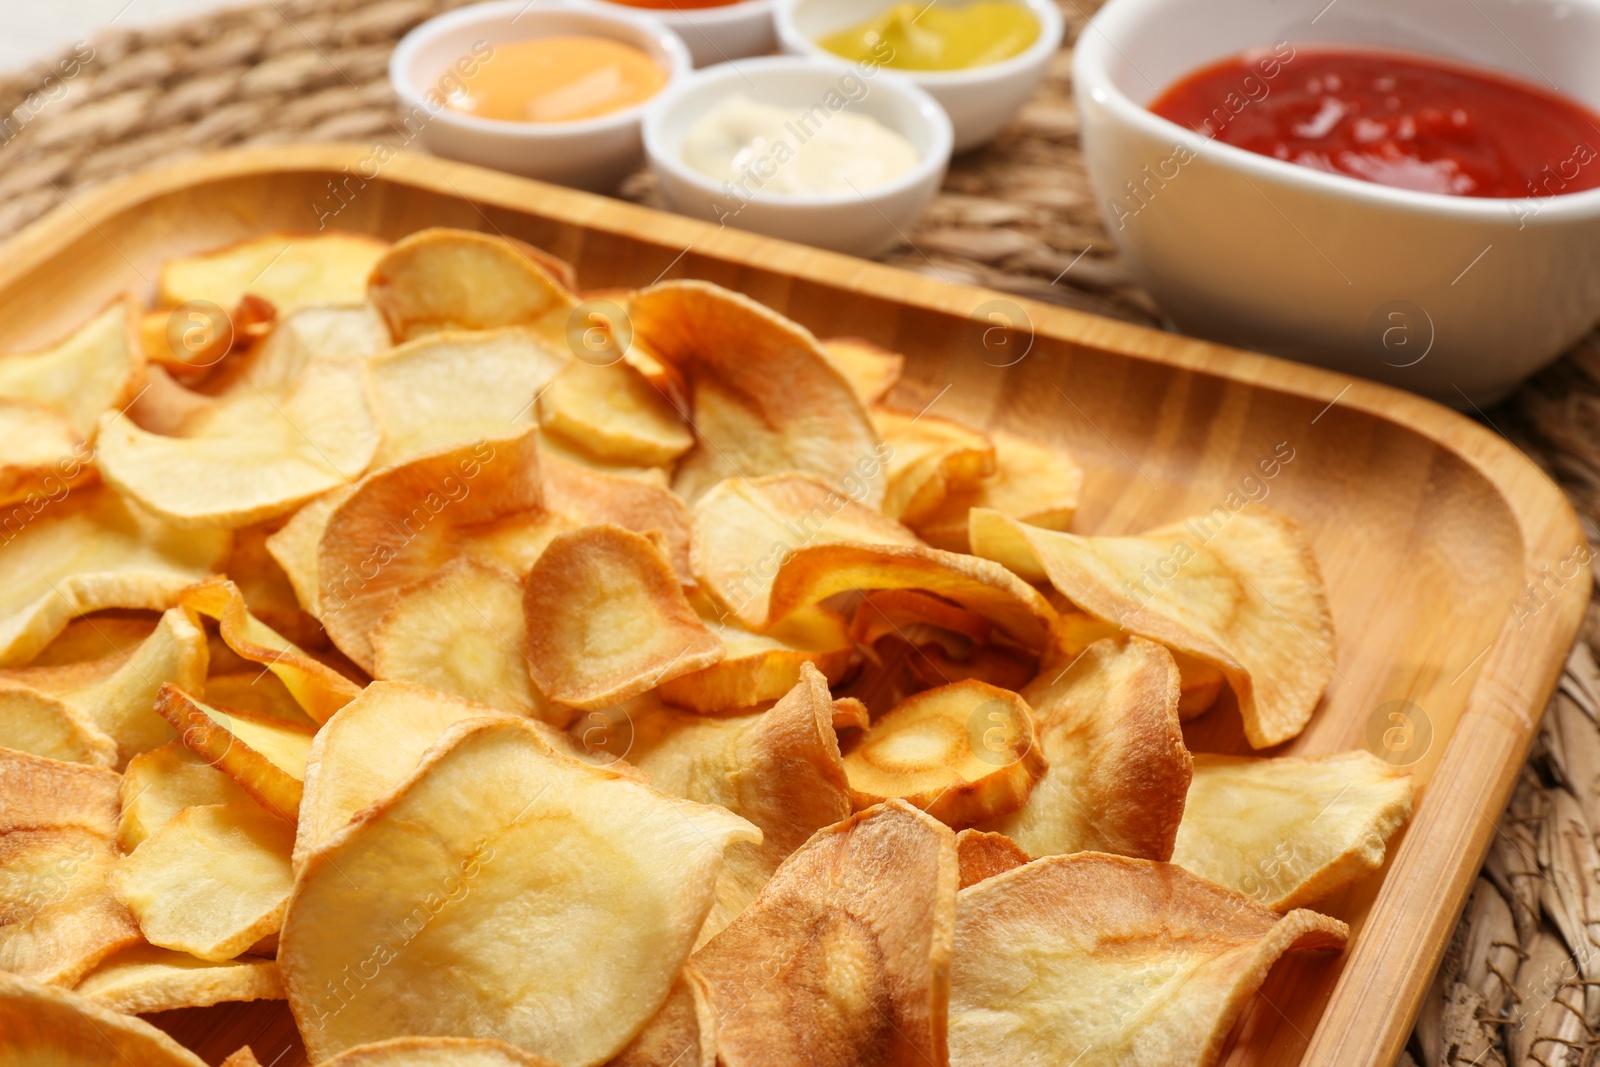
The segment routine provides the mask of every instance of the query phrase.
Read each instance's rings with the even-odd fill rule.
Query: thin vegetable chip
[[[285,994],[275,960],[247,956],[227,961],[206,961],[187,953],[144,944],[127,948],[106,960],[79,983],[75,992],[110,1010],[136,1015],[231,1002],[283,999]]]
[[[318,234],[270,233],[202,254],[168,260],[159,275],[159,301],[169,307],[200,300],[231,310],[249,292],[270,301],[281,317],[308,305],[354,303],[364,299],[366,278],[387,247],[384,241],[364,235],[332,231]]]
[[[57,1067],[101,1067],[112,1062],[126,1067],[206,1067],[205,1062],[185,1049],[164,1032],[138,1018],[100,1006],[88,997],[36,983],[18,975],[0,973],[0,1063]]]

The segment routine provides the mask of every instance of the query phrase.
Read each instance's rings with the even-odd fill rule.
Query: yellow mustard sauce
[[[818,43],[830,52],[857,62],[872,61],[892,69],[946,71],[966,69],[1003,61],[1022,53],[1038,39],[1040,28],[1037,18],[1021,4],[1004,0],[977,0],[959,7],[910,2],[899,3],[871,20],[821,38]],[[893,51],[886,59],[881,51],[885,44]]]

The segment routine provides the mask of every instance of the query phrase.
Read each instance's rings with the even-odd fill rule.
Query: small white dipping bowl
[[[909,84],[838,61],[825,64],[801,58],[771,57],[720,65],[698,72],[664,91],[646,110],[643,127],[646,152],[667,199],[681,213],[772,236],[862,256],[879,255],[901,240],[939,188],[950,160],[952,137],[950,120],[932,97]],[[918,154],[918,165],[894,181],[855,192],[799,196],[760,191],[759,174],[747,181],[749,196],[685,164],[681,153],[687,133],[713,106],[741,93],[760,103],[803,110],[840,100],[843,109],[866,115],[906,137]]]
[[[1600,190],[1536,199],[1483,199],[1406,191],[1312,170],[1204,138],[1144,109],[1167,85],[1200,66],[1259,46],[1335,44],[1425,53],[1550,86],[1594,110],[1600,105],[1600,5],[1587,0],[1264,0],[1112,0],[1080,36],[1074,56],[1074,78],[1088,168],[1107,224],[1130,268],[1180,331],[1399,385],[1460,408],[1488,405],[1575,342],[1600,318]],[[1277,77],[1294,77],[1291,59]]]
[[[644,9],[611,3],[606,0],[581,0],[586,5],[609,11],[644,13],[656,18],[679,35],[687,46],[696,68],[730,60],[769,54],[774,49],[773,0],[749,0],[717,7],[689,9]]]
[[[992,139],[1026,102],[1042,78],[1050,60],[1060,46],[1064,31],[1063,20],[1054,0],[1017,0],[1039,21],[1039,38],[1024,52],[1005,61],[956,71],[915,71],[882,69],[894,77],[908,80],[927,91],[948,112],[954,129],[954,151],[959,152],[980,146]],[[819,39],[866,22],[894,5],[898,0],[777,0],[775,15],[779,43],[785,52],[840,63],[840,58],[817,43]],[[917,0],[930,6],[961,7],[963,0]]]
[[[642,49],[668,75],[664,92],[693,69],[688,50],[677,36],[659,22],[642,15],[618,14],[551,0],[498,0],[457,9],[420,24],[401,40],[390,58],[389,77],[403,105],[403,127],[435,154],[504,171],[591,190],[609,191],[643,162],[640,119],[647,102],[595,118],[561,123],[510,122],[481,118],[438,106],[431,89],[460,64],[495,62],[485,49],[542,36],[581,35],[607,37]]]

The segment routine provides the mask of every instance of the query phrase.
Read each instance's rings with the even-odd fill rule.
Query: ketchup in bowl
[[[1198,69],[1169,86],[1148,108],[1156,114],[1222,142],[1296,164],[1393,187],[1445,195],[1496,198],[1546,197],[1600,187],[1600,116],[1556,93],[1499,75],[1413,54],[1281,45],[1271,53],[1248,53]]]

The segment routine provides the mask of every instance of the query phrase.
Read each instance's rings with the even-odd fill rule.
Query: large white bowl
[[[773,0],[747,0],[718,7],[687,9],[642,9],[611,3],[606,0],[583,0],[604,10],[632,12],[646,11],[680,36],[689,50],[695,66],[702,67],[737,59],[768,54],[774,50]]]
[[[1579,339],[1600,316],[1600,190],[1529,200],[1459,198],[1394,189],[1301,167],[1203,138],[1144,109],[1162,88],[1202,64],[1262,45],[1335,43],[1427,53],[1547,85],[1600,110],[1600,5],[1593,0],[1323,0],[1112,0],[1080,36],[1074,56],[1074,78],[1088,168],[1108,226],[1129,266],[1178,330],[1400,385],[1462,408],[1490,403]],[[1293,77],[1292,59],[1278,77]]]
[[[592,190],[609,191],[643,162],[640,121],[647,102],[591,119],[559,123],[510,122],[487,119],[433,106],[426,93],[456,64],[473,62],[488,48],[542,36],[578,34],[608,37],[643,49],[668,75],[664,92],[693,69],[688,50],[677,36],[658,21],[639,14],[622,14],[551,0],[498,0],[457,9],[420,24],[401,40],[390,58],[389,78],[404,107],[403,127],[433,154],[531,177]]]
[[[643,128],[646,153],[668,200],[678,212],[759,233],[862,256],[878,255],[902,240],[941,184],[951,155],[951,123],[938,103],[913,85],[862,71],[835,58],[831,64],[790,57],[768,57],[704,69],[663,92],[647,109]],[[779,195],[748,185],[750,196],[734,192],[683,162],[682,148],[688,129],[713,106],[741,92],[763,103],[805,110],[829,98],[845,100],[844,109],[864,114],[907,137],[919,156],[916,168],[892,182],[855,192],[806,196]]]
[[[1054,0],[1018,0],[1039,20],[1040,36],[1026,51],[1005,61],[958,71],[911,71],[883,69],[894,77],[910,81],[928,92],[948,112],[954,129],[954,151],[959,152],[979,146],[993,138],[1031,96],[1062,41],[1065,25]],[[893,6],[898,0],[778,0],[775,14],[778,39],[784,51],[838,63],[839,57],[818,45],[817,39],[864,22]],[[932,6],[961,6],[963,0],[918,0]]]

